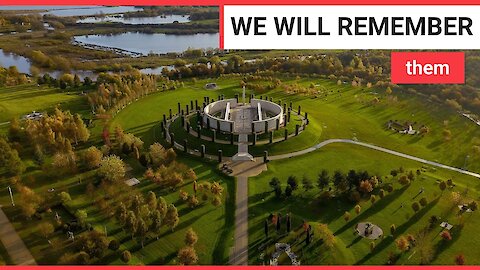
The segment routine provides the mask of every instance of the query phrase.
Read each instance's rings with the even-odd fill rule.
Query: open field
[[[72,111],[83,114],[88,113],[89,107],[84,96],[79,96],[79,92],[60,92],[58,88],[54,88],[46,86],[38,86],[35,84],[6,87],[0,87],[0,123],[6,122],[15,117],[21,118],[24,115],[36,111],[40,112],[51,111],[57,106],[63,109],[69,109]]]
[[[394,240],[400,235],[413,234],[417,240],[417,246],[401,256],[397,264],[420,264],[420,248],[427,245],[431,251],[433,264],[453,264],[456,255],[464,253],[468,264],[479,264],[475,248],[479,223],[476,214],[464,214],[462,219],[456,216],[457,211],[451,207],[449,196],[450,190],[462,193],[469,191],[465,197],[476,200],[479,195],[480,184],[479,179],[425,166],[421,164],[356,146],[334,144],[310,154],[287,160],[269,162],[268,171],[257,177],[251,178],[249,182],[249,208],[250,262],[254,264],[261,263],[258,256],[262,253],[258,249],[265,240],[263,222],[270,213],[280,213],[284,216],[289,212],[293,217],[292,229],[300,225],[303,221],[328,224],[329,229],[335,234],[337,242],[333,250],[328,251],[318,243],[318,237],[308,248],[301,242],[296,248],[305,252],[303,264],[387,264],[388,254],[397,250]],[[285,189],[287,176],[294,175],[301,182],[304,176],[316,183],[318,173],[323,169],[327,169],[332,176],[334,170],[340,170],[345,173],[351,169],[359,171],[367,170],[371,174],[382,176],[383,184],[392,183],[395,190],[373,204],[365,197],[360,203],[362,210],[358,216],[353,210],[355,203],[339,198],[327,201],[319,196],[321,192],[317,187],[305,193],[300,185],[298,189],[290,199],[276,199],[268,183],[273,176],[278,177]],[[382,227],[386,239],[375,240],[376,248],[370,253],[370,240],[360,238],[352,234],[355,223],[368,221]],[[438,224],[424,237],[417,236],[421,229],[425,227],[433,214],[454,225],[452,232],[453,241],[446,242],[436,235],[442,231]],[[397,182],[399,178],[390,176],[390,171],[401,166],[407,171],[421,169],[423,172],[409,186],[403,187]],[[421,197],[426,197],[429,203],[415,214],[410,205],[417,200]],[[456,187],[442,193],[438,187],[438,181],[452,179]],[[343,215],[345,211],[350,212],[352,217],[349,222],[345,222]],[[397,228],[393,238],[390,234],[390,224],[395,224]],[[272,228],[270,246],[278,236]],[[422,195],[413,200],[421,188],[426,189]],[[336,254],[333,258],[322,254]]]

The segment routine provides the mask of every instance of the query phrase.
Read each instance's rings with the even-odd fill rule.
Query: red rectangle
[[[463,52],[391,52],[391,82],[395,84],[463,84],[465,81],[465,57]]]

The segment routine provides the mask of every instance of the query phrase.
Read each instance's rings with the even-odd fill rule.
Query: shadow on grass
[[[334,231],[334,235],[338,235],[342,233],[351,228],[360,221],[365,219],[372,215],[373,215],[386,207],[395,200],[403,194],[408,188],[408,186],[405,186],[400,189],[395,190],[387,196],[377,202],[369,208],[359,215],[357,216],[339,229],[335,232]]]

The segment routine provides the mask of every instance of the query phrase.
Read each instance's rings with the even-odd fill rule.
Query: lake
[[[115,23],[119,23],[135,25],[142,24],[167,24],[175,22],[182,23],[190,22],[188,14],[184,16],[180,15],[171,15],[151,17],[132,17],[126,18],[121,15],[110,15],[103,17],[88,17],[83,19],[77,20],[77,23],[104,23],[108,22]]]
[[[30,73],[31,62],[25,57],[10,53],[7,53],[0,49],[0,66],[7,68],[11,66],[16,66],[19,72],[27,74],[31,74]],[[73,70],[69,73],[73,74],[77,74],[82,80],[87,76],[94,80],[98,77],[98,74],[92,71],[82,70]],[[160,75],[163,68],[168,68],[166,69],[171,70],[175,67],[171,66],[161,66],[154,68],[148,68],[140,69],[141,73],[147,74]],[[40,74],[44,74],[48,73],[51,77],[58,78],[66,72],[62,71],[55,70],[53,71],[41,71]]]
[[[197,49],[218,48],[219,42],[219,33],[204,33],[189,35],[169,35],[161,33],[148,34],[136,32],[128,32],[126,33],[111,35],[91,35],[75,36],[74,38],[75,42],[79,42],[88,45],[92,45],[110,48],[116,48],[125,51],[138,53],[143,55],[147,55],[152,52],[157,54],[176,53],[180,53],[185,51],[188,49]]]

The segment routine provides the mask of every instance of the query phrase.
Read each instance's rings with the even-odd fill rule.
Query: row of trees
[[[97,90],[87,94],[87,98],[93,112],[103,113],[112,109],[118,110],[135,100],[157,90],[157,84],[155,76],[145,75],[137,70],[123,74],[113,74],[101,73],[97,79]]]
[[[0,65],[0,87],[5,86],[13,86],[23,84],[28,82],[28,80],[25,74],[21,74],[16,67],[17,66],[11,66],[7,68],[1,67]]]

